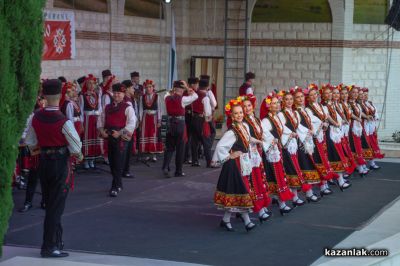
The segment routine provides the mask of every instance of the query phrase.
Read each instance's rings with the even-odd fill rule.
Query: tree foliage
[[[8,226],[8,222],[13,206],[11,191],[11,181],[18,151],[18,142],[26,122],[27,117],[32,111],[38,90],[41,70],[41,60],[43,40],[43,8],[46,0],[25,0],[21,1],[9,0],[0,0],[0,120],[0,255],[3,242],[3,238]]]

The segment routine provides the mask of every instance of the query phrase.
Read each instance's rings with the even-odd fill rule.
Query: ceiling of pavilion
[[[154,18],[160,18],[160,0],[125,0],[125,7],[124,14],[128,16],[134,16]],[[108,9],[107,0],[54,0],[54,7],[60,8],[80,10],[89,11],[95,12],[108,13]],[[163,14],[161,16],[163,19]]]

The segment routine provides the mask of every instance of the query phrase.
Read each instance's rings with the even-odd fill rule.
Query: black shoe
[[[117,187],[116,189],[118,193],[122,191],[124,189],[121,187]]]
[[[23,212],[22,213],[26,212],[32,208],[32,204],[30,203],[25,203],[23,207],[19,209],[19,212]]]
[[[292,208],[287,209],[283,208],[280,208],[280,213],[282,217],[283,215],[291,212],[292,210]]]
[[[46,206],[44,202],[42,201],[40,204],[41,209],[45,210],[46,208]]]
[[[334,186],[338,184],[335,182],[336,181],[331,180],[329,180],[328,183],[329,185],[333,185]]]
[[[166,178],[170,178],[171,177],[168,170],[167,169],[163,169],[163,173]]]
[[[318,198],[314,193],[313,196],[310,197],[306,197],[306,199],[308,203],[313,202],[317,202],[322,198]],[[316,197],[313,197],[314,196]]]
[[[57,250],[50,251],[46,251],[42,250],[41,253],[41,257],[46,258],[58,258],[65,257],[69,256],[69,253],[60,251],[61,250],[55,249]]]
[[[117,197],[118,196],[118,192],[117,189],[111,189],[109,194],[111,198],[112,197]]]
[[[246,225],[245,226],[246,231],[248,232],[252,230],[256,227],[256,224],[255,224],[251,222]]]
[[[262,216],[260,217],[259,215],[259,219],[260,223],[261,224],[266,221],[270,219],[271,216],[269,214],[265,213],[265,214],[269,215],[265,217],[266,216]]]
[[[221,220],[220,225],[221,228],[225,228],[227,231],[231,232],[235,231],[231,225],[231,227],[227,226],[232,223],[228,222],[229,223],[222,221],[224,220]]]
[[[326,190],[320,191],[320,196],[323,197],[325,195],[329,195],[333,193],[333,191],[329,189],[324,189]]]
[[[273,204],[277,205],[279,208],[279,203],[277,199],[273,198],[271,202]]]
[[[342,190],[349,189],[347,188],[351,187],[352,184],[350,183],[345,182],[344,184],[340,186],[339,184],[339,187],[342,192],[344,191]]]
[[[128,172],[124,172],[126,173],[123,173],[122,177],[127,178],[134,178],[135,176]]]
[[[371,164],[370,169],[375,170],[379,170],[381,167],[377,165],[372,166]]]
[[[293,203],[293,207],[296,207],[301,206],[305,204],[305,201],[301,201],[301,203],[299,198],[298,200],[294,201],[293,201],[292,205]]]
[[[178,177],[184,177],[185,175],[185,173],[175,173],[175,175],[173,176]]]
[[[194,164],[193,162],[191,166],[194,167],[200,167],[201,166],[199,162],[195,162]]]

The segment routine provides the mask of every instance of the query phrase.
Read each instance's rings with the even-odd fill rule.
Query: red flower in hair
[[[144,87],[150,86],[150,85],[154,87],[155,87],[155,85],[153,81],[152,80],[148,80],[148,78],[143,84]]]
[[[89,74],[85,79],[82,90],[83,93],[86,93],[87,91],[87,82],[90,81],[94,81],[95,83],[97,82],[97,78],[92,74]]]

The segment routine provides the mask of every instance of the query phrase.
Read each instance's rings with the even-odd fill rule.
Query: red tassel
[[[203,124],[203,136],[207,138],[210,137],[211,133],[211,131],[209,123],[205,121]]]

